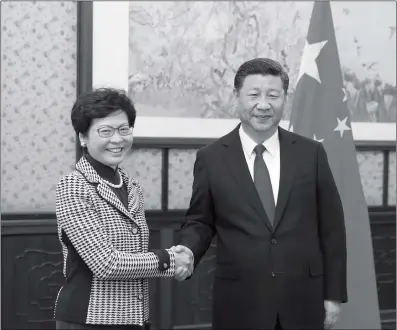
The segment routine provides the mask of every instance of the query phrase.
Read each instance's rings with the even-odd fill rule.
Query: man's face
[[[235,91],[235,95],[237,100],[237,110],[241,121],[244,126],[248,126],[258,133],[276,129],[282,117],[286,97],[281,78],[277,76],[256,74],[247,76],[244,81],[240,91]]]

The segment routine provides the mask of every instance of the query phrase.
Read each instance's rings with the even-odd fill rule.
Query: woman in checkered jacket
[[[185,255],[176,253],[173,248],[148,252],[149,230],[145,219],[143,195],[141,187],[137,181],[129,177],[118,166],[125,158],[130,151],[133,140],[133,129],[136,116],[136,111],[131,101],[123,92],[112,89],[96,89],[82,96],[74,103],[71,116],[73,126],[85,153],[77,163],[75,170],[61,179],[56,189],[56,211],[59,239],[63,250],[64,262],[63,272],[66,280],[58,295],[55,306],[55,318],[57,322],[57,329],[95,329],[99,327],[127,329],[148,329],[149,307],[148,278],[173,277],[178,267],[186,267],[192,260]]]

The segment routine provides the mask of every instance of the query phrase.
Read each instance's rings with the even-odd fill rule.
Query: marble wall
[[[70,110],[76,96],[77,6],[76,2],[30,2],[15,1],[1,3],[1,76],[2,80],[1,89],[1,212],[55,212],[55,187],[60,178],[73,169],[75,162],[75,136],[70,121]],[[137,179],[143,186],[147,210],[161,210],[162,164],[162,149],[134,149],[123,165],[129,174]],[[174,210],[187,208],[190,199],[193,177],[192,172],[197,149],[169,149],[168,208]],[[357,158],[367,203],[370,206],[380,206],[382,202],[384,157],[382,152],[376,151],[357,152]],[[396,152],[390,152],[389,163],[388,205],[396,205]]]
[[[162,149],[134,149],[129,157],[124,160],[122,166],[128,174],[138,180],[142,187],[145,200],[145,205],[146,209],[155,210],[161,209],[161,195],[162,173]]]
[[[73,168],[75,161],[75,136],[70,121],[70,109],[76,97],[76,59],[77,37],[76,31],[77,15],[77,2],[43,2],[7,1],[1,3],[1,177],[1,212],[42,212],[55,210],[55,188],[59,179]]]
[[[357,152],[357,158],[358,164],[365,197],[368,205],[373,206],[382,205],[383,191],[383,161],[384,163],[383,154],[381,151],[366,151],[364,152]]]
[[[168,209],[173,210],[185,209],[188,207],[192,190],[193,176],[193,168],[197,150],[195,149],[170,149],[169,154],[169,172],[168,181],[169,185],[168,194]],[[155,149],[150,152],[151,149],[135,149],[128,161],[123,165],[130,166],[128,172],[142,183],[145,193],[147,209],[161,209],[161,154],[159,150]],[[359,151],[357,156],[363,189],[368,206],[382,206],[383,192],[383,168],[384,156],[383,152],[377,151]],[[396,203],[396,153],[391,151],[389,161],[388,205],[393,207]]]

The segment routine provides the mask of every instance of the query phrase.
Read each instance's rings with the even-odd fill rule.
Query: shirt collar
[[[254,153],[254,149],[257,145],[255,141],[253,141],[249,135],[243,130],[242,125],[240,125],[239,132],[240,138],[244,152],[248,158],[252,158],[251,157]],[[279,153],[280,148],[279,139],[278,128],[275,133],[268,139],[262,143],[271,156],[274,157],[278,155]]]

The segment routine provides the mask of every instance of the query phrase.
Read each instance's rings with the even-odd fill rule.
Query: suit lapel
[[[128,193],[128,211],[118,197],[108,185],[106,185],[88,161],[83,157],[82,157],[76,165],[76,169],[92,184],[97,184],[96,189],[99,195],[106,201],[131,220],[135,222],[134,216],[138,209],[140,200],[140,195],[135,185],[131,183],[129,179],[123,171],[119,170],[124,184],[126,185]]]
[[[102,181],[97,185],[97,190],[100,196],[109,203],[126,216],[131,219],[131,215],[114,192],[113,192],[111,188]]]
[[[263,219],[267,227],[272,231],[272,227],[270,222],[264,209],[251,176],[243,151],[238,131],[240,124],[239,126],[226,136],[223,144],[225,148],[223,151],[225,161],[230,172],[237,183],[241,191],[241,195],[243,195],[246,200],[254,209],[260,218]]]
[[[275,217],[273,225],[273,230],[277,230],[276,229],[282,217],[292,186],[294,178],[295,172],[296,152],[294,144],[295,144],[295,139],[293,135],[287,131],[279,127],[280,149],[280,174],[279,191],[278,195],[276,208],[275,213]]]
[[[122,177],[125,185],[126,185],[128,193],[128,210],[133,217],[134,217],[137,212],[139,208],[143,202],[143,196],[140,192],[138,188],[138,184],[135,180],[128,178],[126,174],[123,172],[121,172]],[[144,208],[143,203],[142,205]]]

